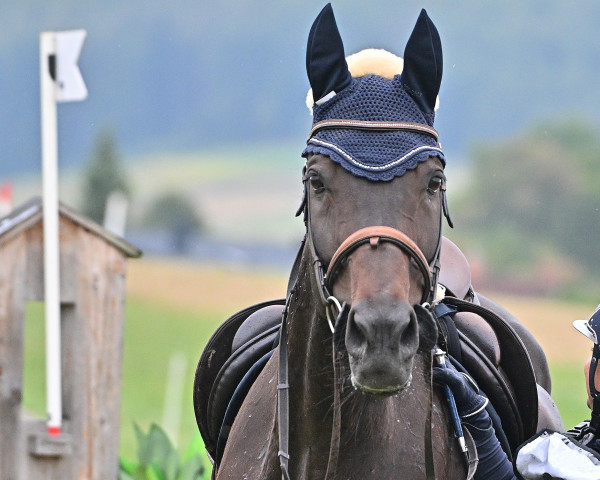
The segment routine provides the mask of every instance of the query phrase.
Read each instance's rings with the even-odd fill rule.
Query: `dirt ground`
[[[184,309],[220,311],[229,314],[247,306],[266,300],[285,297],[287,277],[284,273],[228,269],[185,263],[167,262],[150,259],[141,259],[130,262],[128,277],[128,295],[149,299]],[[489,297],[511,312],[524,323],[539,341],[551,362],[568,362],[582,365],[586,358],[590,355],[591,343],[571,326],[574,319],[588,319],[596,305],[574,304],[546,298],[526,298],[498,295],[491,292],[483,292]]]

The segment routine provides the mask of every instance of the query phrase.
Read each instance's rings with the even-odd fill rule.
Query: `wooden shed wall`
[[[25,420],[21,411],[24,313],[27,301],[43,301],[43,233],[41,220],[21,227],[11,234],[0,237],[0,473],[3,480],[48,479],[112,479],[117,477],[118,461],[122,350],[127,258],[119,249],[73,220],[60,216],[61,302],[64,434],[61,439],[47,437],[44,421]]]

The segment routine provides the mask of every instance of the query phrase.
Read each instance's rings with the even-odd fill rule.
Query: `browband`
[[[310,132],[307,142],[318,132],[325,129],[333,129],[338,128],[364,130],[389,131],[407,131],[426,134],[434,138],[437,142],[439,137],[438,133],[434,128],[424,124],[409,122],[401,122],[369,121],[342,119],[331,119],[318,122],[314,124]]]

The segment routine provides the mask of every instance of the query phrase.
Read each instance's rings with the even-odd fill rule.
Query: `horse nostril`
[[[398,354],[402,356],[407,352],[411,352],[418,343],[418,324],[416,314],[409,305],[393,303],[392,304],[369,302],[359,302],[351,310],[348,317],[346,336],[346,348],[349,354],[355,358],[361,358],[367,351],[387,355],[383,352],[388,352],[394,355]]]
[[[367,345],[367,325],[359,319],[357,317],[355,309],[351,309],[348,317],[346,329],[346,348],[349,354],[354,357],[360,357],[364,352]]]
[[[418,339],[418,324],[416,314],[412,308],[409,314],[409,321],[404,330],[400,333],[401,344],[409,344],[414,343],[414,339]]]

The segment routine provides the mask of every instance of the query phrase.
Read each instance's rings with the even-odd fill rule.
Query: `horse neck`
[[[425,480],[428,467],[437,480],[464,479],[466,475],[465,465],[457,442],[452,436],[450,420],[443,393],[431,385],[431,356],[429,352],[419,352],[415,358],[411,385],[396,395],[384,398],[370,396],[351,390],[345,390],[342,401],[341,422],[340,455],[337,463],[336,478],[345,479],[380,478],[405,478]],[[428,455],[433,456],[433,465],[426,466]]]
[[[332,359],[331,334],[325,316],[325,312],[319,296],[318,285],[314,278],[310,253],[306,247],[301,259],[300,266],[290,302],[288,318],[288,351],[290,374],[290,380],[294,385],[298,383],[297,388],[306,393],[315,386],[322,386],[323,382],[314,377],[333,376]],[[331,386],[333,382],[327,382]]]
[[[311,255],[305,247],[290,302],[287,320],[288,336],[288,366],[290,390],[290,416],[289,420],[290,440],[290,463],[292,478],[306,478],[305,473],[310,472],[309,478],[325,478],[331,437],[333,386],[333,366],[331,333],[326,320],[313,272]]]

